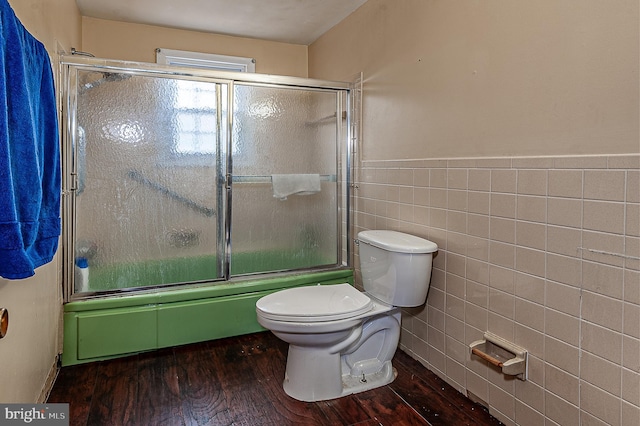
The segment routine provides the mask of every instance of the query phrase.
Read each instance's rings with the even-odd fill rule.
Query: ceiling
[[[290,43],[308,45],[367,1],[365,0],[107,0],[76,0],[82,15],[97,18],[207,32]]]

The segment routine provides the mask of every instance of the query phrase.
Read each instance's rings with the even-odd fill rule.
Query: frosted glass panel
[[[342,178],[347,175],[346,147],[348,91],[329,85],[299,87],[300,78],[290,83],[284,77],[278,85],[270,77],[259,83],[256,77],[234,79],[232,75],[177,71],[137,64],[135,69],[117,61],[93,64],[67,64],[68,93],[64,94],[67,132],[64,147],[65,218],[65,274],[69,297],[189,283],[229,283],[232,276],[344,265],[341,248],[347,228],[346,190]],[[283,176],[289,185],[306,184],[285,196],[274,197],[273,175]]]
[[[218,180],[218,134],[216,89],[220,86],[214,83],[152,76],[79,70],[77,76],[77,132],[76,137],[78,182],[76,194],[76,236],[75,257],[88,261],[88,283],[76,277],[76,291],[98,291],[217,279],[221,276],[217,251],[219,245],[217,220]]]
[[[337,204],[337,127],[341,121],[341,114],[336,114],[337,94],[332,91],[327,91],[235,84],[234,89],[234,115],[232,136],[233,182],[231,274],[276,271],[337,264],[338,231]],[[298,175],[317,175],[321,176],[320,191],[307,195],[291,195],[283,199],[275,198],[271,181],[273,174]],[[301,176],[288,176],[294,179]]]

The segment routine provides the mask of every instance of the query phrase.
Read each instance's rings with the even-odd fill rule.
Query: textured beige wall
[[[368,160],[417,158],[637,153],[640,149],[639,134],[639,4],[637,0],[605,2],[599,0],[539,1],[488,0],[479,2],[434,0],[369,0],[366,4],[323,36],[309,47],[309,76],[315,78],[342,80],[364,71],[363,158]]]
[[[390,229],[419,235],[439,244],[426,306],[404,310],[401,347],[463,393],[469,392],[489,406],[492,413],[507,425],[584,424],[640,425],[640,324],[639,73],[639,1],[633,0],[610,2],[580,0],[527,2],[522,0],[371,0],[309,47],[309,76],[343,81],[362,71],[364,75],[362,142],[356,169],[355,230]],[[525,382],[504,376],[470,353],[467,345],[481,337],[488,330],[530,350],[530,379]]]
[[[174,49],[235,56],[256,58],[256,72],[260,73],[302,77],[307,77],[307,46],[228,36],[147,25],[129,23],[82,17],[82,49],[99,57],[132,61],[155,62],[155,48]]]
[[[42,394],[50,373],[55,365],[56,356],[61,349],[58,344],[59,324],[62,304],[61,287],[59,280],[61,264],[59,251],[54,261],[37,269],[34,277],[23,280],[7,280],[0,278],[0,306],[7,308],[10,314],[8,335],[0,341],[0,383],[0,403],[12,402],[31,403],[42,399]],[[55,64],[58,45],[65,51],[80,44],[81,24],[79,13],[74,0],[9,0],[10,4],[25,27],[46,46]]]

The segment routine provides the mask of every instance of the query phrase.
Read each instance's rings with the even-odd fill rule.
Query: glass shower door
[[[230,270],[232,275],[292,270],[338,264],[339,236],[338,199],[338,154],[342,117],[339,91],[263,85],[235,84],[233,89],[234,109],[231,148],[233,178],[232,182],[231,251]]]
[[[107,291],[178,283],[216,280],[223,276],[223,230],[219,210],[223,202],[223,153],[221,135],[225,130],[226,109],[223,104],[227,97],[225,85],[209,81],[186,80],[170,75],[149,75],[126,72],[104,72],[97,69],[79,68],[71,81],[75,81],[75,171],[77,182],[74,189],[75,241],[75,293]]]

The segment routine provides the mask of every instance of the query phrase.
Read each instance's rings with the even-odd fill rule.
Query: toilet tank
[[[401,307],[410,307],[419,306],[425,303],[430,282],[433,254],[438,249],[436,244],[422,238],[400,232],[384,230],[361,231],[358,235],[360,264],[364,288],[366,292],[382,302]]]

